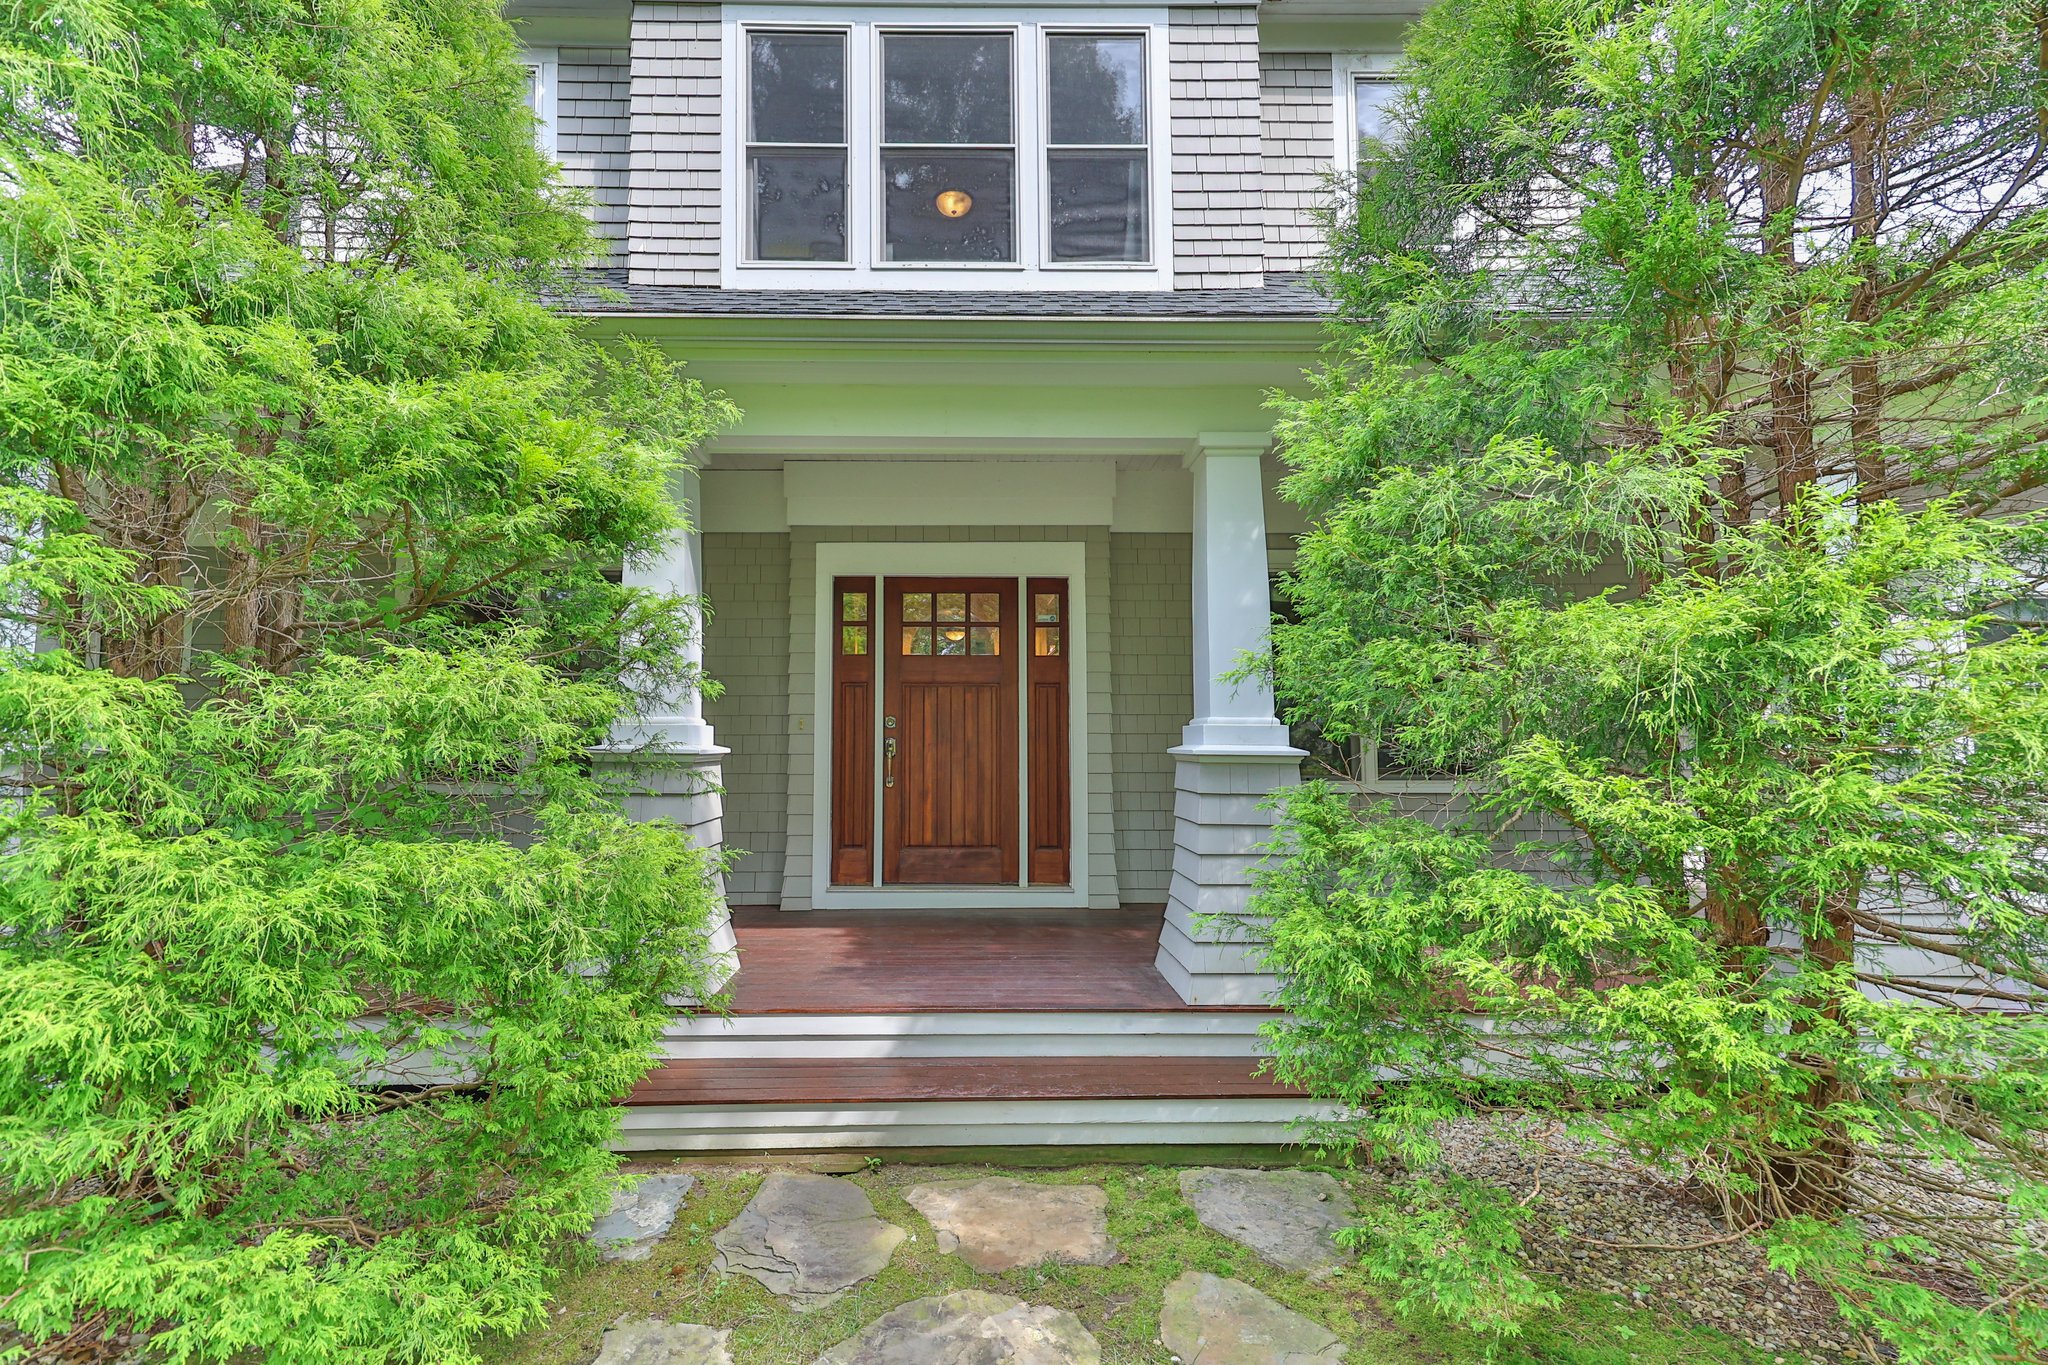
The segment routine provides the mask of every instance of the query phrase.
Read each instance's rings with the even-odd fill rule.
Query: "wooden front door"
[[[1018,652],[1022,644],[1015,578],[888,578],[883,581],[884,710],[882,734],[883,882],[902,884],[1016,884],[1019,875]]]

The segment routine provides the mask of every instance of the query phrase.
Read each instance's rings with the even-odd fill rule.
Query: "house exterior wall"
[[[705,590],[713,610],[705,632],[707,671],[725,688],[722,695],[705,702],[705,716],[713,725],[720,745],[732,750],[724,763],[724,830],[727,847],[737,855],[727,877],[728,900],[737,905],[775,904],[780,900],[788,823],[790,535],[783,532],[709,532],[704,535]]]
[[[1256,7],[1171,10],[1168,26],[1173,220],[1174,282],[1176,288],[1259,287],[1266,269],[1261,201],[1259,47]]]
[[[631,137],[631,67],[627,48],[564,48],[559,51],[556,117],[556,151],[565,182],[590,192],[592,219],[609,245],[608,264],[622,267],[627,261],[627,226]]]
[[[630,189],[628,223],[631,280],[638,284],[716,286],[719,282],[720,214],[720,93],[721,33],[717,6],[639,3],[632,16]]]
[[[1192,536],[1172,533],[1113,533],[1110,537],[1110,575],[1114,588],[1110,607],[1111,665],[1116,681],[1110,717],[1118,893],[1124,904],[1163,904],[1171,877],[1174,841],[1174,761],[1168,750],[1180,740],[1182,727],[1191,715]]]
[[[1316,52],[1266,52],[1260,56],[1261,112],[1261,160],[1263,183],[1265,267],[1277,271],[1305,271],[1317,265],[1323,253],[1323,230],[1315,211],[1327,196],[1333,149],[1334,62],[1331,54]]]
[[[1258,6],[1225,5],[1163,7],[1168,82],[1166,143],[1160,165],[1169,190],[1173,288],[1260,288],[1267,271],[1300,271],[1315,264],[1317,232],[1310,209],[1320,197],[1332,150],[1336,98],[1331,51],[1262,50]],[[593,35],[559,48],[557,150],[567,181],[592,191],[595,219],[612,247],[610,264],[627,266],[636,285],[720,286],[721,221],[745,186],[724,187],[721,7],[642,0],[621,26],[579,29]]]

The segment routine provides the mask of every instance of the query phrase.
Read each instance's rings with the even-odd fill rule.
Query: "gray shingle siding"
[[[707,530],[702,537],[706,594],[712,608],[705,639],[706,670],[725,687],[721,696],[705,701],[705,717],[712,722],[718,742],[732,751],[723,764],[725,844],[739,855],[727,875],[727,898],[732,905],[774,905],[781,897],[787,827],[789,742],[789,603],[790,537],[787,533],[738,533]]]
[[[1265,255],[1269,271],[1299,271],[1316,267],[1322,254],[1324,231],[1315,211],[1328,197],[1328,174],[1332,166],[1334,68],[1330,53],[1273,52],[1261,54],[1261,118]]]
[[[1172,214],[1175,288],[1257,288],[1264,273],[1264,217],[1261,188],[1260,89],[1257,13],[1255,7],[1170,10],[1168,32],[1170,97]]]
[[[562,48],[559,53],[556,119],[556,150],[565,181],[592,194],[592,217],[609,245],[608,260],[614,267],[626,265],[629,168],[631,145],[631,67],[626,48]]]
[[[720,214],[720,123],[721,35],[718,8],[704,5],[638,4],[633,8],[631,64],[631,187],[628,218],[631,281],[635,284],[715,286],[719,280]]]
[[[1112,665],[1116,683],[1112,707],[1114,807],[1118,886],[1125,904],[1154,904],[1166,901],[1173,860],[1175,785],[1174,760],[1168,749],[1180,742],[1182,727],[1192,715],[1192,535],[1185,533],[1113,533],[1110,538]]]

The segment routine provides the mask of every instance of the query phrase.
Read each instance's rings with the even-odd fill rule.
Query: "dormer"
[[[1327,0],[1309,17],[1230,2],[1139,7],[1063,1],[964,5],[773,3],[721,5],[558,0],[547,10],[513,7],[527,43],[533,102],[565,177],[590,189],[628,285],[749,291],[1085,294],[1261,289],[1268,274],[1314,266],[1329,171],[1385,99],[1400,21]]]

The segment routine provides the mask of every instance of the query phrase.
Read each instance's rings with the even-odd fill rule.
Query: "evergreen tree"
[[[561,1246],[603,1207],[613,1181],[614,1100],[645,1070],[672,999],[705,993],[713,866],[677,827],[627,821],[587,758],[637,687],[674,688],[692,604],[620,587],[615,571],[680,529],[668,487],[690,447],[732,414],[652,350],[598,348],[543,304],[594,252],[580,205],[537,152],[511,33],[490,0],[91,0],[0,6],[0,761],[7,778],[0,864],[0,1358],[110,1358],[136,1340],[168,1360],[464,1361],[478,1333],[537,1321]]]
[[[1364,1234],[1371,1268],[1446,1312],[1507,1331],[1542,1291],[1515,1266],[1517,1203],[1434,1172],[1436,1122],[1504,1104],[1553,1118],[1704,1184],[1780,1264],[1828,1284],[1853,1324],[1913,1361],[2015,1361],[2048,1348],[2048,1266],[2036,1221],[2048,1206],[2048,708],[2037,619],[2043,572],[2043,342],[2048,339],[2048,19],[2010,0],[1447,0],[1415,28],[1397,139],[1368,148],[1332,228],[1339,344],[1309,397],[1280,404],[1289,493],[1315,521],[1288,586],[1300,623],[1275,628],[1278,683],[1297,720],[1395,764],[1455,775],[1462,790],[1440,819],[1313,782],[1286,800],[1288,850],[1264,886],[1291,1022],[1274,1030],[1279,1074],[1357,1106],[1341,1130],[1416,1166],[1410,1209]]]

